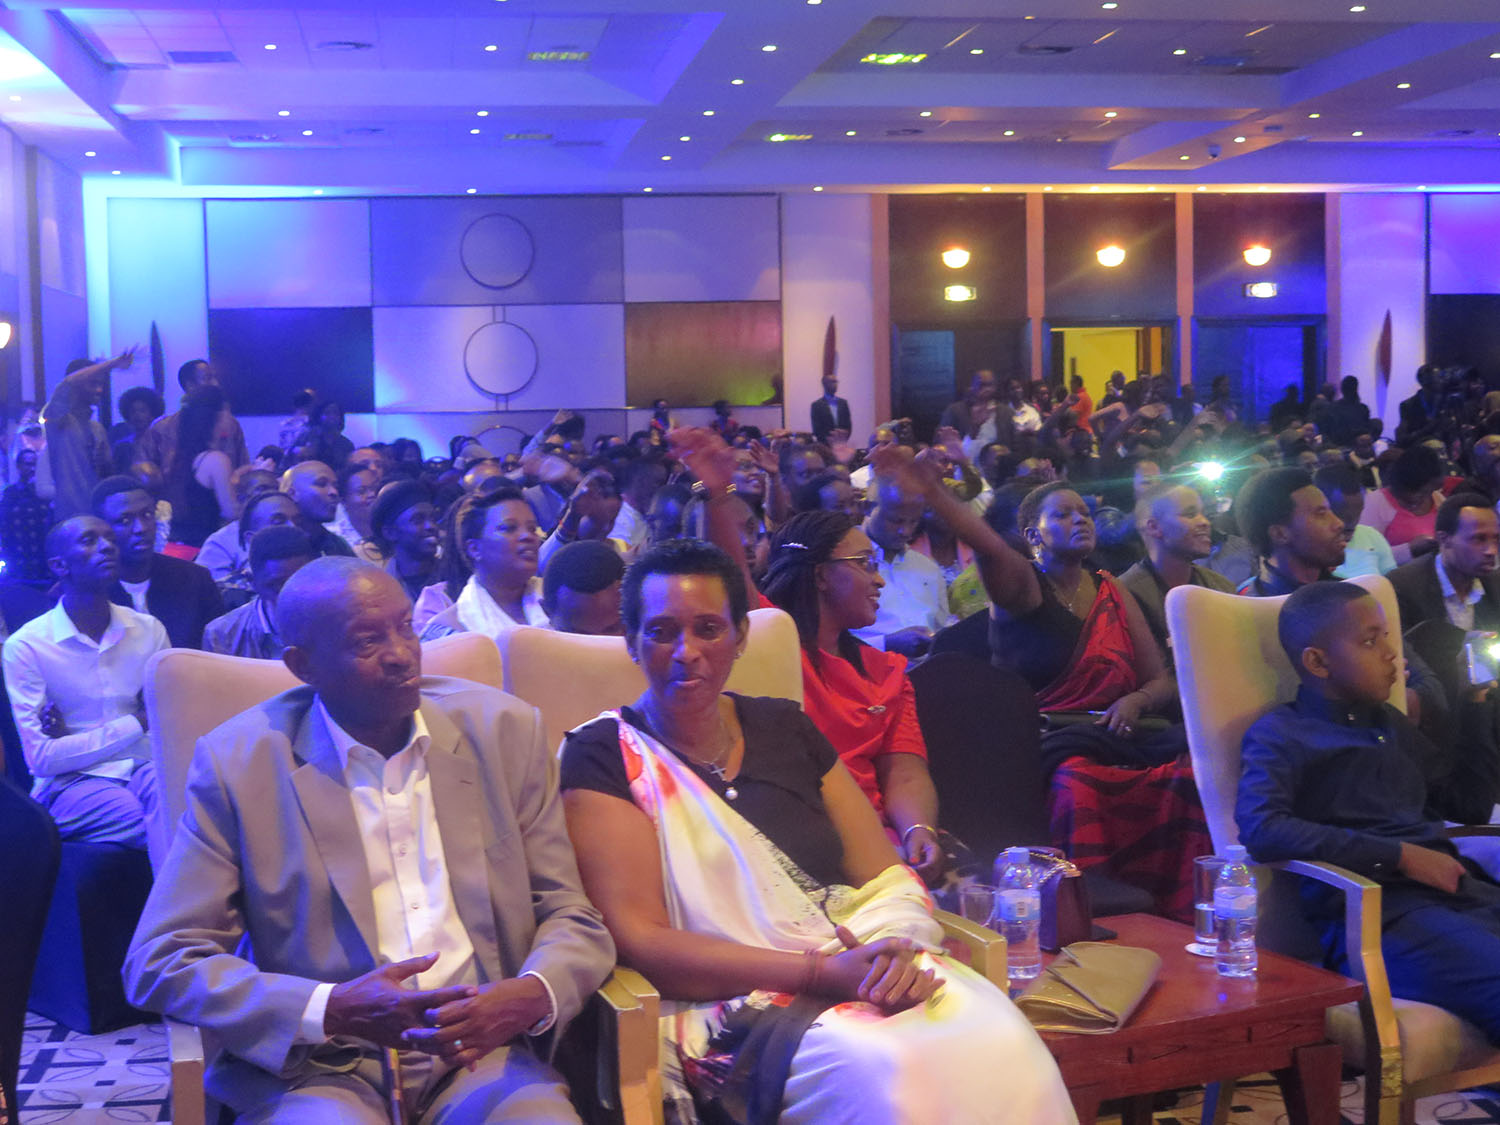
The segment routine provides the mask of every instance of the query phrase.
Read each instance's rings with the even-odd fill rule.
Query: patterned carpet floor
[[[34,1015],[28,1017],[22,1054],[19,1092],[21,1125],[104,1125],[111,1122],[158,1123],[171,1121],[169,1066],[165,1031],[161,1024],[144,1024],[97,1036],[80,1035]],[[1500,1093],[1485,1090],[1437,1096],[1418,1102],[1417,1125],[1500,1125]],[[1285,1125],[1287,1118],[1275,1081],[1266,1076],[1244,1080],[1236,1090],[1230,1120],[1236,1125]],[[1155,1113],[1156,1125],[1200,1125],[1201,1090],[1178,1092],[1174,1104]],[[1362,1125],[1361,1080],[1348,1080],[1342,1087],[1342,1125]],[[1118,1125],[1117,1117],[1101,1117],[1099,1125]]]

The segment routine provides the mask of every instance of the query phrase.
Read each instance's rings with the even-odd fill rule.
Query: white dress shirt
[[[903,629],[920,626],[934,632],[951,623],[946,582],[941,568],[930,558],[910,549],[889,555],[877,544],[871,546],[880,563],[880,573],[887,583],[880,593],[880,602],[875,623],[866,628],[854,631],[854,635],[875,647],[883,649],[885,636]]]
[[[627,545],[626,558],[632,558],[644,550],[648,540],[649,529],[645,516],[622,498],[621,507],[607,537],[624,541]]]
[[[413,713],[410,737],[403,749],[388,759],[356,740],[328,715],[320,697],[313,704],[308,721],[323,723],[340,759],[368,869],[376,925],[377,963],[385,965],[436,952],[440,955],[432,968],[411,978],[411,987],[423,990],[480,983],[473,945],[454,901],[426,759],[431,740],[420,711]],[[323,1042],[327,1000],[335,984],[325,981],[314,990],[303,1013],[301,1038],[306,1042]],[[554,1014],[557,1006],[550,985],[537,973],[528,973],[543,982]],[[551,1026],[551,1016],[529,1032],[537,1035]]]
[[[148,658],[171,645],[159,620],[122,606],[111,605],[109,623],[98,643],[80,632],[61,603],[19,629],[4,643],[3,658],[5,681],[27,765],[37,781],[32,792],[39,793],[58,775],[80,772],[115,779],[128,778],[137,764],[149,760],[149,746],[137,714]],[[41,713],[49,702],[57,707],[67,734],[52,738],[42,733]]]
[[[1435,570],[1444,601],[1446,613],[1451,624],[1466,631],[1474,630],[1475,606],[1485,596],[1482,583],[1471,579],[1467,590],[1462,594],[1458,593],[1453,582],[1447,573],[1440,552],[1435,560]]]
[[[221,584],[232,575],[248,565],[248,555],[239,540],[240,520],[234,519],[208,536],[194,561],[209,571],[216,584]]]

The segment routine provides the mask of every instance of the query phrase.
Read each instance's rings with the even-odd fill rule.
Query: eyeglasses
[[[827,562],[839,562],[846,561],[859,564],[869,573],[878,573],[880,566],[880,561],[872,554],[858,554],[860,555],[831,557]]]

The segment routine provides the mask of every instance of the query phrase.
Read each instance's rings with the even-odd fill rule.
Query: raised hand
[[[325,1011],[324,1030],[328,1036],[352,1036],[383,1047],[401,1048],[408,1045],[404,1033],[425,1025],[427,1010],[472,997],[478,992],[474,987],[462,986],[425,990],[404,988],[402,983],[433,966],[438,955],[433,953],[383,966],[352,980],[336,985],[330,993]]]
[[[733,481],[738,455],[713,430],[697,427],[679,427],[669,432],[667,438],[672,456],[684,463],[708,491],[710,495],[720,495],[728,490]]]

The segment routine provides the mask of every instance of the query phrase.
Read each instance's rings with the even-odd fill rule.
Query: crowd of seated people
[[[966,876],[953,868],[908,669],[934,651],[964,651],[1020,676],[1035,693],[1053,841],[1151,892],[1161,913],[1189,912],[1191,859],[1210,848],[1189,765],[1164,605],[1177,585],[1272,597],[1387,573],[1398,594],[1411,734],[1437,757],[1401,816],[1429,801],[1446,818],[1486,822],[1500,795],[1500,707],[1493,689],[1456,671],[1472,632],[1500,629],[1500,416],[1483,411],[1483,385],[1425,370],[1391,443],[1351,382],[1277,400],[1274,425],[1252,422],[1220,379],[1202,405],[1162,376],[1114,377],[1096,403],[1079,380],[1060,388],[979,371],[922,442],[909,419],[885,421],[856,449],[836,377],[825,380],[808,432],[760,431],[721,408],[705,429],[677,427],[664,401],[640,433],[591,435],[569,409],[504,457],[469,434],[429,461],[411,440],[354,447],[338,403],[302,390],[273,445],[252,460],[211,364],[183,364],[181,409],[125,391],[126,428],[107,436],[91,412],[129,353],[70,371],[41,418],[18,430],[0,520],[8,570],[3,663],[23,763],[64,838],[142,846],[155,795],[142,693],[147,659],[170,646],[283,662],[308,686],[254,710],[197,756],[183,820],[126,970],[137,1003],[220,1031],[235,1110],[266,1121],[300,1098],[377,1098],[378,1058],[327,1078],[331,1035],[427,1051],[436,1061],[410,1094],[425,1113],[487,1088],[560,1114],[545,1042],[617,958],[650,977],[677,1015],[662,1064],[675,1114],[689,1120],[694,1102],[734,1116],[746,1091],[725,1088],[738,1052],[790,1027],[803,1045],[768,1069],[788,1120],[844,1120],[831,1108],[861,1092],[861,1120],[956,1120],[1005,1091],[1021,1120],[1068,1120],[1055,1074],[1004,999],[941,958],[927,892]],[[568,737],[558,784],[533,716],[495,693],[420,680],[420,640],[529,627],[620,638],[650,686]],[[333,888],[296,917],[270,892],[225,916],[224,879],[271,885],[310,862],[311,839],[277,773],[307,738],[352,819],[339,821],[376,880],[373,931],[333,909]],[[803,710],[721,692],[754,606],[779,606],[795,621],[802,652]],[[481,779],[498,770],[482,851],[467,856],[443,832],[443,740]],[[1325,718],[1330,679],[1331,608],[1287,642],[1308,686],[1296,707]],[[1314,817],[1279,749],[1245,823]],[[416,930],[387,933],[411,885],[432,892],[461,861],[481,875],[461,896],[437,892]],[[1380,865],[1360,854],[1364,869],[1446,886],[1455,869],[1424,856]],[[1257,856],[1281,859],[1314,835],[1245,831]],[[281,839],[277,856],[234,844],[228,826]],[[856,998],[878,1019],[820,1020],[828,1006]],[[918,1048],[907,1037],[916,1010],[946,1026]],[[469,910],[486,893],[504,926],[475,929]],[[914,1117],[907,1099],[931,1090],[939,1067],[947,1093]],[[766,872],[758,890],[724,874],[731,862]],[[475,737],[477,716],[501,730],[507,754]],[[766,1003],[770,993],[802,994],[811,1004]],[[412,832],[414,863],[391,839]]]

